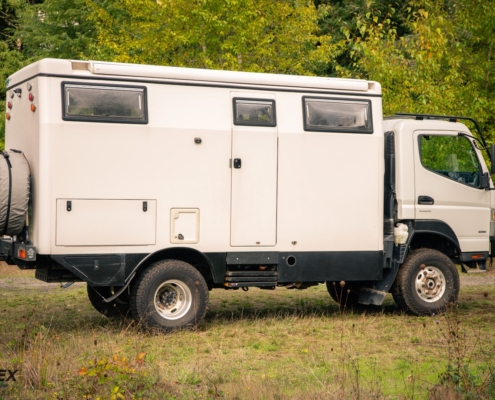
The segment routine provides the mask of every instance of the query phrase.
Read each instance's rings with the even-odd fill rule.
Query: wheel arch
[[[428,248],[437,250],[449,257],[454,258],[460,256],[461,252],[459,242],[455,233],[449,225],[442,221],[434,220],[424,220],[422,221],[414,221],[409,227],[410,233],[407,252],[421,248]]]
[[[210,290],[214,282],[213,267],[207,256],[203,253],[195,249],[186,247],[173,247],[171,248],[162,249],[150,254],[138,263],[128,277],[126,282],[126,286],[142,271],[150,265],[157,261],[171,259],[182,261],[189,264],[199,271],[205,280]]]
[[[218,281],[219,276],[222,272],[220,268],[215,269],[212,261],[203,253],[195,249],[184,247],[174,247],[170,248],[162,249],[148,255],[141,260],[126,277],[124,286],[114,295],[104,300],[106,303],[114,300],[128,288],[130,284],[136,277],[141,272],[154,262],[169,259],[173,259],[185,262],[189,264],[193,267],[198,270],[205,280],[209,290],[211,290],[215,282],[215,277]],[[225,255],[222,253],[213,253],[212,255],[216,257],[215,261],[218,263],[219,259],[225,259]]]

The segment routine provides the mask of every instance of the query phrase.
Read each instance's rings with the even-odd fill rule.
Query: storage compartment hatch
[[[156,200],[100,200],[78,199],[57,199],[56,246],[109,246],[152,245],[156,244]]]

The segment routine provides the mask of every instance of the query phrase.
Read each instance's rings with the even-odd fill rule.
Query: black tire
[[[350,308],[358,305],[359,297],[359,293],[362,286],[360,282],[344,282],[344,286],[341,285],[341,282],[327,281],[326,286],[329,293],[333,300],[338,303],[341,307],[345,307]]]
[[[456,304],[459,295],[460,283],[458,272],[453,263],[447,256],[437,250],[427,249],[419,249],[412,252],[408,255],[404,264],[400,267],[395,281],[391,289],[394,300],[399,307],[417,315],[428,315],[441,313],[446,311],[449,306]]]
[[[104,302],[102,297],[107,298],[114,295],[121,288],[117,287],[94,287],[87,285],[88,298],[95,309],[102,314],[110,318],[127,317],[130,311],[129,294],[128,290],[125,290],[121,295],[111,302]]]
[[[165,260],[154,263],[141,273],[134,284],[131,291],[131,310],[135,318],[150,328],[155,328],[165,331],[184,328],[194,327],[200,324],[205,317],[209,295],[208,288],[204,278],[197,270],[188,263],[176,260]]]

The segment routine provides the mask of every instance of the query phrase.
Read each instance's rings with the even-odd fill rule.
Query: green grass
[[[95,312],[87,300],[85,286],[75,285],[68,289],[31,287],[21,288],[0,288],[0,369],[19,369],[18,381],[0,389],[0,399],[15,399],[150,398],[204,399],[208,398],[243,399],[343,399],[423,399],[441,393],[439,398],[455,398],[451,392],[439,392],[441,378],[451,365],[466,364],[470,375],[483,377],[495,358],[495,285],[471,286],[462,289],[458,308],[445,316],[417,317],[398,312],[391,298],[387,297],[384,306],[342,312],[330,298],[323,285],[302,291],[293,291],[280,288],[274,291],[252,289],[248,292],[215,290],[210,293],[211,299],[205,322],[198,330],[186,330],[164,335],[147,332],[130,320],[112,321]],[[456,343],[449,332],[453,330],[460,340]],[[476,381],[464,380],[476,387]]]

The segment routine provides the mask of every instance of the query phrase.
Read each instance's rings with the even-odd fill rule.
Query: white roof
[[[366,80],[274,74],[186,68],[105,62],[99,61],[87,61],[44,59],[22,69],[8,78],[7,87],[12,87],[19,83],[38,75],[71,76],[81,76],[110,77],[141,78],[138,80],[170,80],[194,83],[212,83],[230,85],[252,85],[275,88],[295,88],[346,91],[367,94],[381,95],[381,86],[376,82]]]

